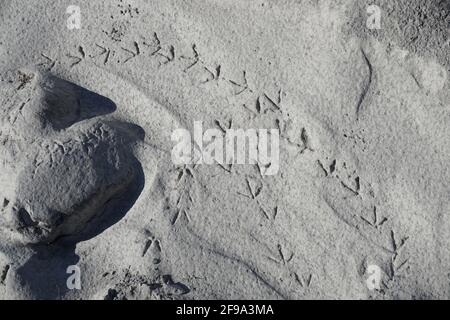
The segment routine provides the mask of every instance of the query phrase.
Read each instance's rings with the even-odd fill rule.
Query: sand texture
[[[450,299],[450,28],[450,0],[151,0],[71,1],[30,0],[24,1],[0,0],[0,299]],[[220,134],[239,129],[279,132],[278,158],[256,163],[173,163],[173,131],[183,128],[195,136],[197,123]],[[368,27],[369,5],[380,7],[380,28]],[[71,265],[79,269],[82,287],[74,289],[67,285]],[[78,6],[80,20],[70,21],[75,13],[67,8]],[[375,289],[368,282],[376,272],[379,279]]]

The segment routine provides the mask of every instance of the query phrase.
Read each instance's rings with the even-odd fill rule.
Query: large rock
[[[80,105],[82,90],[74,85],[61,79],[31,73],[25,77],[21,75],[18,86],[11,82],[13,88],[6,89],[6,108],[9,112],[2,114],[2,131],[0,137],[1,151],[0,190],[0,225],[12,234],[13,238],[28,243],[48,243],[60,236],[73,234],[82,230],[88,221],[101,212],[107,202],[125,192],[136,175],[135,166],[136,162],[129,146],[132,141],[128,131],[121,125],[95,119],[79,121],[89,116],[83,117],[84,107]],[[21,103],[8,99],[7,90],[17,91],[16,95],[26,99]]]

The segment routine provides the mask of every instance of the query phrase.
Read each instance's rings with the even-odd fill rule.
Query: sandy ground
[[[450,299],[450,83],[449,0],[382,0],[366,1],[344,0],[202,0],[22,1],[4,0],[0,1],[0,299]],[[279,172],[264,176],[258,164],[175,165],[172,160],[172,134],[177,127],[193,130],[194,122],[201,120],[204,128],[278,129],[280,133]],[[367,7],[373,3],[381,9],[381,29],[367,28]],[[81,28],[68,28],[69,5],[80,7]],[[81,277],[79,289],[67,286],[70,265],[79,269]],[[375,289],[367,281],[378,276]]]

